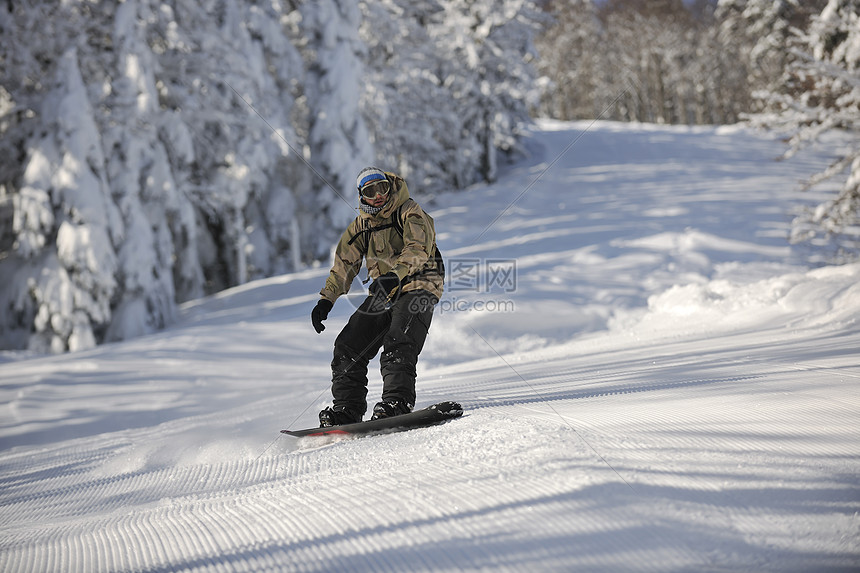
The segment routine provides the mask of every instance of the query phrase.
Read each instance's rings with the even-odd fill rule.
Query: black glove
[[[320,299],[311,312],[311,319],[314,328],[318,334],[325,330],[325,327],[322,322],[327,319],[329,313],[333,306],[332,302],[326,299]]]
[[[392,292],[400,285],[400,280],[396,273],[393,271],[379,277],[370,285],[369,290],[371,296],[383,298],[387,299]]]

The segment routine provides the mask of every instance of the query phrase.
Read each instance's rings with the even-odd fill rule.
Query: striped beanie
[[[360,171],[357,177],[356,184],[359,191],[365,186],[371,183],[381,180],[386,180],[387,178],[385,174],[381,169],[374,167],[366,167]]]

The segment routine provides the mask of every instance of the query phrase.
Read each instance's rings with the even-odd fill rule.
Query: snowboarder
[[[434,308],[443,290],[444,267],[435,240],[434,221],[410,196],[405,179],[375,167],[366,167],[357,176],[360,212],[343,234],[335,250],[333,266],[311,315],[312,323],[318,334],[326,328],[323,324],[338,297],[348,291],[364,260],[370,281],[369,295],[352,315],[334,343],[332,367],[332,385],[333,405],[319,412],[320,427],[360,422],[367,408],[367,369],[369,361],[382,349],[380,362],[383,385],[381,400],[373,407],[372,420],[411,412],[415,403],[416,365],[430,326]]]

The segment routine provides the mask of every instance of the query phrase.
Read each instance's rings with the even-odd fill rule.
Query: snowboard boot
[[[342,406],[326,407],[319,414],[320,427],[328,427],[356,423],[362,421],[360,417]]]
[[[374,406],[371,420],[375,420],[410,413],[412,410],[412,405],[400,399],[392,399],[379,402]]]

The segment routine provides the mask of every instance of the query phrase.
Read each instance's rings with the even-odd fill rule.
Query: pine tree
[[[379,163],[394,166],[419,189],[430,192],[463,188],[479,180],[492,180],[496,175],[498,153],[514,155],[519,151],[517,142],[522,126],[529,122],[528,101],[535,96],[534,48],[532,42],[538,15],[532,2],[525,0],[483,1],[447,0],[382,0],[364,5],[365,15],[361,35],[367,45],[367,80],[364,91],[366,122],[371,125]]]
[[[307,139],[314,176],[310,183],[312,191],[302,197],[307,201],[298,205],[303,212],[317,211],[327,215],[305,230],[323,239],[314,258],[322,258],[329,250],[327,245],[336,240],[342,230],[355,214],[350,207],[356,204],[355,174],[373,162],[374,154],[369,132],[362,116],[360,96],[364,77],[362,58],[365,48],[359,37],[361,14],[356,3],[351,0],[322,0],[318,2],[306,2],[301,7],[308,43],[305,49],[309,77],[304,83],[307,100],[309,121]]]
[[[4,280],[0,287],[0,341],[3,347],[51,351],[87,348],[103,340],[121,339],[159,329],[173,320],[178,302],[285,268],[293,234],[281,220],[292,220],[289,163],[301,163],[283,142],[294,137],[289,122],[289,83],[303,65],[282,29],[281,14],[233,0],[207,2],[133,0],[123,3],[17,3],[9,10],[0,10],[4,39],[9,38],[10,49],[2,60],[2,143],[5,152],[0,163],[0,215],[3,219],[0,266]],[[267,120],[263,123],[248,107],[249,100]]]
[[[840,257],[855,257],[860,247],[860,138],[860,2],[856,0],[830,0],[819,15],[813,18],[806,31],[796,30],[791,46],[791,57],[779,90],[762,94],[769,111],[753,117],[755,124],[788,131],[790,135],[788,156],[829,134],[843,134],[846,138],[847,149],[825,170],[813,176],[806,185],[811,186],[833,178],[845,178],[841,188],[833,199],[824,202],[795,220],[792,237],[796,241],[809,241],[822,246],[832,239]]]

